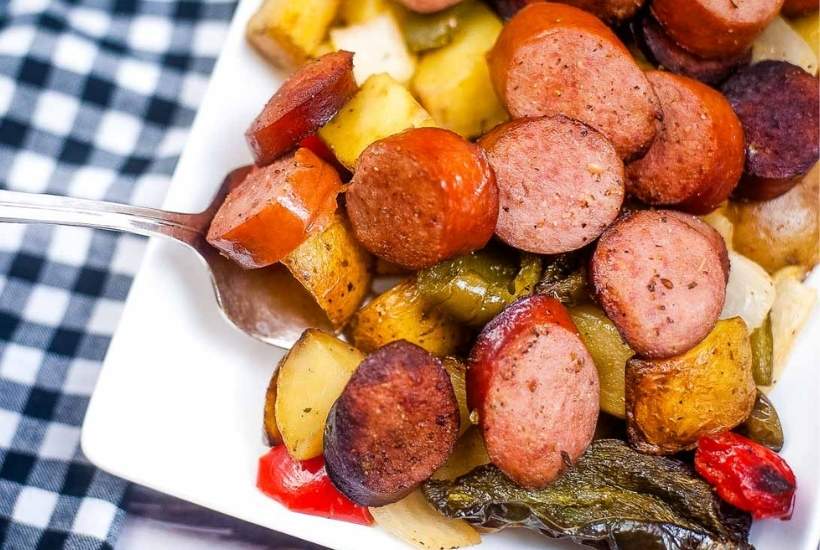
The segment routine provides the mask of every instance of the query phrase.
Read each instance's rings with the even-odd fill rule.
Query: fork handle
[[[124,204],[51,195],[0,190],[0,222],[31,223],[40,223],[77,226],[125,232],[148,236],[163,236],[172,238],[194,247],[200,244],[207,229],[209,217],[206,212],[195,214],[178,213],[157,209],[133,206]]]

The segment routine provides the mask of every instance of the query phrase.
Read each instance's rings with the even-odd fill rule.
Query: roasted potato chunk
[[[369,353],[386,344],[398,340],[406,340],[423,348],[434,355],[442,356],[454,354],[466,340],[467,332],[463,327],[427,304],[421,296],[413,279],[408,279],[375,298],[355,314],[351,321],[350,334],[355,346],[365,352]]]
[[[750,414],[756,398],[756,389],[752,373],[752,356],[747,327],[741,318],[734,318],[720,321],[704,340],[686,353],[671,358],[651,360],[633,358],[626,365],[626,408],[628,437],[632,446],[642,452],[652,454],[670,454],[694,448],[699,437],[731,429],[743,422]]]
[[[281,261],[299,282],[307,289],[328,317],[334,327],[338,329],[345,325],[358,308],[369,291],[372,278],[372,257],[356,240],[345,216],[337,213],[325,229],[311,236],[285,258]]]
[[[486,54],[492,47],[502,27],[500,19],[484,4],[474,2],[462,11],[459,25],[449,45],[430,51],[421,58],[412,82],[412,88],[422,103],[437,123],[468,138],[476,137],[508,119],[508,114],[495,94],[490,77]]]
[[[591,305],[581,305],[569,309],[570,315],[577,328],[586,347],[592,357],[598,371],[600,387],[600,407],[602,411],[621,418],[625,418],[625,370],[627,361],[636,354],[623,340],[614,324],[598,307]]]
[[[339,11],[339,17],[344,24],[349,25],[360,24],[382,14],[395,11],[393,6],[389,0],[341,0]]]
[[[734,224],[733,245],[737,251],[763,266],[766,270],[772,273],[788,265],[800,265],[810,268],[817,264],[820,251],[820,225],[818,221],[818,198],[820,191],[820,165],[816,164],[800,183],[783,195],[771,200],[759,202],[730,203],[727,214]]]
[[[289,0],[265,0],[249,21],[246,28],[246,36],[249,42],[267,59],[275,65],[290,70],[300,65],[313,56],[324,40],[329,26],[335,17],[339,6],[339,0],[301,0],[297,2]]]
[[[319,135],[330,148],[341,163],[348,168],[353,169],[360,154],[370,143],[412,127],[436,126],[435,122],[405,87],[386,74],[378,74],[367,79],[356,94],[327,125],[320,129]]]
[[[364,357],[360,351],[331,335],[315,329],[307,329],[282,361],[277,374],[275,405],[275,420],[284,443],[292,457],[298,460],[306,460],[321,455],[323,451],[323,435],[327,416],[331,407],[342,392],[350,377]]]
[[[266,392],[264,405],[263,422],[263,432],[266,442],[270,446],[274,446],[282,444],[282,437],[276,420],[275,407],[277,392],[277,377],[278,371],[284,361],[285,357],[280,362],[270,379]]]

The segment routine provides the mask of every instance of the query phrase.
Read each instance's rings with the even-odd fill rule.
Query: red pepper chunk
[[[790,467],[780,456],[764,446],[732,432],[725,432],[720,434],[700,438],[695,455],[695,467],[698,473],[715,488],[719,496],[725,501],[740,509],[751,513],[755,519],[778,518],[786,520],[791,517],[796,488],[796,479]]]
[[[326,472],[323,457],[318,457],[304,461],[298,461],[292,458],[283,444],[273,448],[259,459],[257,486],[262,492],[283,504],[289,509],[298,512],[365,525],[371,525],[373,520],[367,508],[355,504],[339,492],[332,484]]]

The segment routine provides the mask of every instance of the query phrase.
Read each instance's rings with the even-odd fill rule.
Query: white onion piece
[[[782,60],[801,67],[812,75],[816,74],[818,66],[818,59],[811,47],[782,17],[777,16],[756,39],[752,46],[752,63],[764,60]]]
[[[816,290],[806,285],[802,282],[807,270],[799,266],[788,266],[775,273],[773,277],[776,291],[776,298],[771,310],[771,319],[773,346],[773,382],[779,380],[795,340],[800,330],[809,317],[816,300]]]
[[[769,275],[760,265],[744,256],[729,250],[729,256],[731,265],[729,279],[726,290],[726,301],[720,316],[721,320],[737,316],[742,317],[750,331],[760,326],[769,312],[775,300],[775,290],[773,282]]]
[[[733,223],[725,216],[722,209],[717,209],[707,215],[701,216],[701,220],[714,228],[722,237],[728,250],[732,250],[733,246],[732,242],[734,229]]]
[[[414,74],[416,62],[415,56],[408,51],[401,29],[392,14],[385,13],[360,24],[332,29],[329,34],[334,49],[353,52],[354,78],[360,86],[370,75],[386,73],[399,82],[406,84]]]

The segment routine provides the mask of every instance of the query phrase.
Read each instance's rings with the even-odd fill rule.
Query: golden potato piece
[[[355,238],[346,217],[337,213],[326,228],[310,237],[281,261],[299,282],[307,289],[328,317],[334,327],[338,329],[345,325],[361,304],[370,289],[372,257],[358,242]]]
[[[369,353],[390,342],[404,339],[421,347],[434,355],[443,356],[454,354],[465,341],[467,336],[466,329],[435,309],[428,306],[420,296],[414,280],[409,279],[402,282],[375,298],[355,314],[350,323],[350,335],[355,346],[365,352]]]
[[[278,371],[285,358],[284,356],[272,375],[266,391],[264,406],[263,421],[263,432],[266,442],[270,446],[274,446],[282,444],[282,437],[276,419],[275,406],[277,391],[277,378]]]
[[[300,65],[313,56],[326,37],[329,26],[336,16],[340,0],[265,0],[249,21],[246,28],[246,36],[249,42],[268,60],[275,65],[290,70]]]
[[[625,418],[625,369],[627,361],[636,354],[623,340],[614,324],[604,313],[600,308],[592,305],[583,305],[574,307],[569,310],[570,315],[578,330],[584,343],[591,355],[598,371],[600,386],[600,407],[602,411],[621,418]]]
[[[772,273],[788,265],[800,265],[810,268],[817,264],[820,251],[820,225],[818,221],[818,214],[820,191],[820,165],[816,164],[800,183],[783,195],[768,201],[756,202],[730,203],[727,214],[734,224],[733,244],[737,251],[763,266],[766,270]]]
[[[382,14],[395,11],[395,7],[391,4],[390,0],[341,0],[339,11],[339,17],[344,24],[349,25],[353,25],[362,23]]]
[[[627,431],[631,445],[640,452],[651,454],[670,454],[694,448],[699,437],[728,430],[743,422],[751,412],[757,394],[752,374],[752,356],[746,324],[739,317],[720,321],[702,342],[684,354],[666,359],[649,360],[633,358],[626,364],[626,399]]]
[[[476,137],[508,119],[508,114],[496,95],[490,77],[486,54],[493,46],[502,28],[502,21],[484,4],[476,2],[471,4],[462,18],[461,23],[450,44],[427,53],[421,58],[412,81],[412,88],[426,109],[437,123],[468,138]]]
[[[364,356],[359,350],[327,333],[314,329],[307,329],[282,361],[277,374],[275,406],[275,420],[284,443],[292,457],[298,460],[306,460],[321,455],[323,451],[323,435],[327,414]]]
[[[348,168],[353,169],[360,154],[369,145],[378,140],[412,127],[436,126],[435,122],[404,86],[386,74],[378,74],[370,77],[364,82],[357,93],[345,105],[330,122],[319,130],[319,135],[330,148],[341,163]]]

